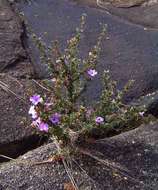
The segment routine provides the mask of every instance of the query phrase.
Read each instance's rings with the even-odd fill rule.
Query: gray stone
[[[32,80],[24,79],[18,80],[10,75],[6,74],[0,74],[0,130],[0,154],[1,154],[12,157],[16,157],[16,156],[25,152],[29,149],[30,149],[39,145],[42,141],[40,143],[40,137],[35,129],[31,128],[30,124],[31,122],[28,115],[29,105],[30,105],[29,100],[29,95],[31,95],[36,92],[38,92],[38,89],[34,82],[30,81]],[[2,160],[0,156],[0,161]]]
[[[23,30],[22,23],[19,18],[17,14],[15,13],[7,2],[6,0],[1,0],[0,3],[0,72],[12,65],[15,65],[22,60],[26,59],[26,55],[24,50],[23,47],[22,42]]]
[[[114,15],[119,16],[122,20],[122,18],[131,22],[135,24],[138,24],[148,28],[158,29],[158,4],[157,0],[155,1],[143,1],[145,2],[141,5],[143,6],[129,6],[128,8],[128,3],[126,8],[122,8],[120,4],[120,7],[119,4],[115,5],[116,4],[107,4],[105,1],[101,0],[100,0],[98,4],[98,7],[102,8]],[[122,5],[123,7],[123,4]]]
[[[91,7],[99,8],[112,15],[118,16],[122,21],[125,20],[129,21],[130,23],[137,24],[139,25],[147,28],[158,29],[158,24],[157,20],[158,16],[158,1],[156,0],[137,0],[126,1],[122,0],[118,1],[108,0],[97,0],[99,1],[93,0],[72,0],[75,2],[79,4],[87,5]],[[140,4],[138,3],[139,1],[140,3]]]
[[[37,2],[32,1],[31,4],[23,3],[19,3],[19,10],[24,12],[25,17],[35,33],[40,37],[49,45],[51,41],[58,40],[63,48],[67,40],[71,36],[74,34],[75,29],[79,24],[79,19],[83,13],[87,14],[86,28],[81,43],[81,53],[82,57],[86,57],[88,52],[95,43],[101,29],[100,23],[106,23],[108,26],[107,40],[103,40],[102,49],[97,69],[99,74],[92,82],[89,87],[86,95],[88,100],[95,100],[99,97],[101,89],[101,75],[103,70],[110,70],[112,78],[118,82],[118,88],[121,89],[130,79],[134,79],[135,83],[129,94],[126,97],[127,102],[138,98],[142,95],[145,95],[158,89],[158,82],[157,78],[158,72],[158,60],[157,51],[158,53],[157,42],[158,35],[157,31],[151,30],[146,30],[142,27],[127,23],[127,22],[120,20],[113,16],[108,14],[103,10],[77,4],[73,1],[64,0],[60,1],[56,0],[40,0]],[[37,59],[35,63],[37,68],[41,67]],[[36,53],[32,48],[32,52],[35,58],[38,58]],[[157,19],[154,19],[156,23]]]
[[[65,1],[61,2],[52,0],[54,1],[49,1],[50,12],[46,15],[47,5],[44,1],[42,12],[41,18],[45,17],[44,22],[39,30],[39,25],[34,28],[38,31],[46,30],[44,23],[50,27],[54,26],[53,31],[53,36],[58,36],[61,41],[68,38],[66,37],[74,32],[74,28],[68,27],[72,25],[75,27],[76,19],[78,19],[83,12],[87,12],[91,17],[88,22],[88,29],[84,37],[86,44],[82,46],[87,50],[96,38],[99,31],[93,29],[98,27],[98,21],[102,21],[106,20],[110,26],[110,37],[111,41],[107,41],[103,46],[103,51],[101,55],[102,62],[98,69],[101,71],[104,65],[106,69],[111,69],[113,78],[119,80],[120,86],[132,77],[136,79],[136,85],[130,97],[138,98],[141,94],[145,94],[156,89],[158,81],[156,81],[157,71],[156,47],[155,40],[157,33],[150,31],[148,32],[136,27],[117,21],[111,17],[105,16],[101,11],[94,9],[78,7]],[[98,190],[151,190],[157,190],[158,180],[158,169],[157,165],[158,155],[158,124],[141,127],[126,133],[85,146],[84,148],[87,149],[108,162],[106,165],[100,164],[94,159],[84,155],[75,157],[77,164],[72,163],[72,173],[81,190],[89,189]],[[28,111],[29,104],[27,100],[30,95],[39,90],[35,88],[31,80],[22,78],[25,74],[24,70],[28,67],[20,61],[14,68],[10,68],[10,64],[14,64],[19,58],[17,51],[13,53],[12,42],[6,49],[10,52],[13,59],[6,59],[8,62],[3,63],[2,70],[7,67],[7,73],[0,74],[0,84],[5,83],[9,89],[16,93],[16,96],[1,89],[0,92],[0,106],[1,110],[0,121],[0,154],[4,154],[7,156],[16,156],[23,153],[30,148],[35,148],[39,141],[39,137],[34,129],[30,128],[29,124]],[[17,190],[37,190],[58,190],[63,189],[65,184],[70,182],[62,163],[39,163],[51,157],[56,152],[54,143],[52,143],[31,151],[19,158],[6,164],[1,164],[0,169],[0,189]],[[20,36],[17,37],[14,45],[19,47],[19,51],[23,51],[21,44]],[[7,4],[4,4],[5,1],[0,1],[1,5],[6,6],[7,11],[12,11]],[[5,31],[10,30],[9,26],[4,21]],[[49,17],[54,19],[51,26],[48,14],[54,14]],[[35,10],[29,18],[33,21]],[[93,92],[92,95],[96,96],[96,88],[89,93]],[[81,171],[78,164],[84,168],[85,172]],[[0,39],[6,45],[7,41],[0,37]],[[52,30],[50,30],[48,41],[52,35]],[[120,59],[120,54],[125,55],[124,59]],[[24,102],[18,99],[19,97],[24,97]],[[97,87],[98,81],[91,84]],[[57,25],[58,22],[63,22],[62,25]],[[21,76],[18,82],[16,76]],[[16,33],[14,26],[12,32]],[[6,40],[8,37],[8,32],[6,32]],[[12,20],[10,16],[7,22]],[[110,168],[108,163],[113,164]],[[0,57],[3,59],[3,53]],[[68,14],[67,17],[63,13]],[[152,49],[151,53],[148,49]],[[60,10],[61,14],[59,18]]]
[[[143,126],[139,128],[111,138],[103,140],[84,147],[94,154],[105,160],[106,165],[99,163],[88,156],[79,156],[72,158],[79,164],[72,163],[72,172],[80,189],[87,189],[106,190],[104,189],[113,190],[157,190],[158,180],[158,166],[157,162],[158,158],[158,124],[153,125]],[[64,183],[68,183],[70,181],[61,162],[47,163],[39,164],[39,162],[45,161],[55,153],[55,147],[53,143],[39,148],[26,154],[14,161],[3,165],[0,168],[0,183],[3,188],[2,189],[14,190],[21,189],[26,190],[30,189],[35,190],[35,189],[44,190],[58,190],[63,189]],[[78,164],[85,170],[85,173],[80,171]],[[113,166],[111,169],[108,167],[109,163]],[[115,168],[120,168],[120,173],[119,171]]]
[[[29,104],[28,100],[29,94],[33,93],[33,88],[36,92],[36,88],[31,80],[27,79],[31,77],[32,72],[32,68],[26,53],[23,47],[23,26],[19,16],[15,13],[13,9],[7,1],[1,0],[0,3],[0,110],[0,154],[11,157],[15,157],[25,152],[30,149],[38,146],[42,141],[40,143],[40,137],[35,130],[30,127],[30,123],[28,115],[28,110]],[[0,162],[4,160],[0,155]],[[18,97],[22,97],[22,99]]]
[[[144,3],[145,2],[149,1],[147,0],[101,0],[103,1],[98,0],[98,2],[102,2],[106,4],[107,3],[109,3],[117,7],[122,7],[120,8],[127,7],[138,6]]]

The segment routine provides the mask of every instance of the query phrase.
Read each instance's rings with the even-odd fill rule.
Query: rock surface
[[[28,97],[34,92],[38,91],[36,87],[38,87],[30,80],[25,79],[17,80],[17,79],[6,74],[0,74],[0,110],[1,108],[0,117],[0,154],[7,155],[5,156],[15,157],[20,154],[24,153],[25,151],[34,147],[35,147],[40,144],[40,137],[37,133],[37,131],[30,127],[30,122],[31,124],[28,114],[29,104]],[[6,83],[8,89],[10,89],[6,91],[1,88],[1,85],[5,86]],[[15,92],[16,96],[13,94]],[[10,92],[12,91],[13,93]],[[1,157],[0,160],[1,162]]]
[[[22,23],[19,17],[13,10],[9,3],[4,0],[0,0],[0,111],[0,153],[11,157],[15,157],[23,153],[27,150],[38,146],[40,137],[35,131],[29,127],[28,110],[29,103],[28,102],[28,91],[36,91],[36,87],[32,84],[34,83],[29,79],[31,77],[32,69],[31,65],[28,58],[23,46],[23,41],[22,37],[23,33],[23,28]],[[25,98],[23,101],[17,98],[19,97]],[[9,89],[7,91],[3,90],[5,88]],[[0,156],[0,161],[4,161],[3,160]]]
[[[149,1],[147,0],[101,0],[103,1],[98,0],[101,2],[106,3],[104,4],[109,3],[117,7],[122,7],[120,8],[127,7],[138,6],[144,3],[145,2]]]
[[[98,0],[98,6],[99,4],[101,5],[105,5],[110,3],[111,4],[116,7],[121,8],[128,8],[136,6],[150,6],[155,4],[158,3],[158,1],[156,0]]]
[[[25,51],[24,51],[21,39],[23,34],[23,31],[22,24],[17,14],[15,13],[7,2],[6,0],[1,0],[0,3],[0,47],[0,72],[4,70],[6,68],[12,65],[15,65],[22,60],[24,60],[26,57]]]
[[[57,38],[62,42],[73,33],[76,26],[76,21],[84,11],[89,15],[86,32],[83,38],[85,41],[82,45],[85,54],[93,43],[99,32],[99,22],[105,22],[109,24],[109,39],[103,45],[103,51],[101,55],[101,65],[97,68],[100,73],[103,68],[112,70],[112,77],[119,82],[119,88],[129,79],[133,78],[137,80],[135,87],[129,96],[132,98],[136,98],[143,94],[153,91],[157,89],[158,81],[156,80],[158,72],[157,60],[157,43],[155,40],[158,36],[156,31],[144,31],[142,28],[127,24],[107,15],[102,11],[95,9],[78,6],[67,1],[49,0],[47,1],[39,0],[35,7],[34,6],[24,7],[27,17],[37,33],[44,35],[47,30],[47,34],[44,39],[48,42],[53,38]],[[102,140],[85,147],[102,158],[107,159],[114,166],[115,170],[106,166],[87,156],[79,156],[75,159],[78,164],[72,163],[72,172],[81,190],[128,190],[157,190],[158,182],[158,169],[157,165],[158,155],[158,124],[153,125],[144,126],[126,133],[108,139]],[[34,130],[29,127],[28,114],[28,103],[25,103],[29,95],[38,90],[30,79],[27,79],[27,75],[30,75],[26,68],[31,64],[27,61],[17,61],[20,54],[15,53],[11,43],[7,49],[7,53],[13,57],[13,59],[6,59],[8,62],[1,62],[0,67],[6,73],[0,73],[0,86],[5,83],[7,87],[19,96],[24,98],[24,102],[11,94],[1,89],[0,92],[0,106],[1,110],[0,125],[0,154],[4,154],[8,156],[17,156],[23,153],[28,149],[36,147],[39,141],[39,137]],[[59,190],[63,190],[65,184],[69,184],[70,181],[64,168],[62,163],[58,163],[36,164],[39,162],[46,160],[56,152],[54,144],[48,144],[29,152],[16,160],[0,166],[0,190],[31,190]],[[9,23],[11,19],[14,27],[15,20],[20,29],[22,24],[14,18],[13,21],[9,16],[9,19],[0,19],[0,23],[5,23],[5,29],[2,34],[5,35],[5,30],[10,32],[15,32],[19,35],[15,40],[20,52],[24,52],[22,45],[19,31],[8,29]],[[9,5],[2,0],[0,5],[0,9],[4,11],[7,9],[6,14],[14,13]],[[95,89],[91,89],[92,98],[97,96],[96,91],[101,91],[98,85],[98,81],[94,81]],[[116,168],[120,168],[123,173],[118,172]],[[4,38],[0,38],[0,42],[5,42]],[[79,169],[78,163],[84,170]],[[4,57],[0,53],[0,59]],[[6,37],[8,37],[8,32],[6,32]],[[10,64],[15,66],[10,68]],[[103,153],[99,154],[94,151]]]
[[[36,34],[40,37],[42,37],[47,44],[56,39],[64,46],[66,41],[74,32],[76,26],[78,26],[80,16],[85,12],[87,15],[87,25],[81,44],[81,49],[84,57],[94,44],[101,29],[100,23],[104,23],[108,24],[108,39],[103,41],[102,50],[100,58],[100,62],[97,69],[100,74],[99,77],[94,80],[90,86],[89,91],[87,95],[89,100],[93,100],[98,98],[101,89],[100,82],[100,76],[103,69],[109,69],[113,79],[118,80],[118,88],[122,88],[123,86],[128,80],[133,79],[136,81],[133,88],[126,98],[129,101],[156,90],[158,86],[158,82],[157,78],[158,72],[158,58],[157,54],[158,50],[157,41],[158,35],[157,31],[149,30],[144,30],[144,28],[119,20],[103,11],[95,8],[87,7],[77,4],[71,1],[65,0],[60,1],[56,0],[39,0],[38,3],[33,2],[29,5],[21,3],[19,6],[20,11],[24,12],[26,18]],[[37,58],[36,54],[33,55]]]
[[[126,20],[132,23],[140,25],[147,28],[158,29],[158,1],[156,0],[143,1],[145,2],[140,6],[135,5],[130,6],[130,4],[126,3],[124,4],[124,2],[126,1],[123,0],[121,4],[117,4],[107,3],[107,1],[101,0],[97,1],[99,2],[97,4],[95,0],[89,1],[91,0],[82,1],[84,0],[75,0],[76,2],[80,2],[84,4],[86,4],[93,7],[97,7],[105,10],[109,12],[110,14],[115,15],[119,17],[124,20]],[[130,1],[133,2],[135,1]],[[115,2],[117,2],[116,0]],[[123,4],[124,6],[123,8]]]
[[[135,7],[128,9],[123,9],[123,10],[110,5],[108,6],[104,6],[103,4],[102,8],[104,7],[106,9],[111,13],[120,17],[121,18],[125,19],[136,24],[142,25],[143,26],[147,28],[149,28],[158,29],[158,20],[157,22],[158,14],[158,3],[155,4],[150,6],[142,7]]]
[[[158,183],[158,166],[157,162],[158,158],[158,124],[155,125],[143,126],[138,129],[116,136],[112,138],[103,140],[89,146],[89,150],[92,150],[95,156],[95,150],[100,152],[99,157],[108,160],[109,163],[115,164],[115,167],[125,168],[124,170],[128,171],[125,176],[116,171],[118,170],[113,170],[87,156],[79,156],[78,158],[74,158],[78,165],[73,164],[72,172],[81,190],[89,189],[94,190],[106,190],[104,189],[113,190],[156,190]],[[13,190],[16,189],[22,189],[24,190],[29,189],[36,190],[34,189],[45,190],[63,190],[64,184],[70,182],[62,164],[57,162],[53,163],[42,164],[36,165],[36,163],[47,159],[54,154],[55,150],[54,144],[48,144],[24,155],[15,161],[5,164],[0,167],[0,184],[3,189]],[[80,170],[78,164],[80,165],[85,171],[84,172]]]

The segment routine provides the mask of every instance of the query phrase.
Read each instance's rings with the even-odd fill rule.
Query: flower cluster
[[[39,95],[32,95],[34,96],[30,97],[30,100],[32,104],[30,108],[28,113],[30,114],[33,120],[32,125],[33,126],[37,126],[40,131],[43,131],[48,132],[48,126],[49,128],[48,124],[43,121],[42,120],[40,117],[40,116],[37,111],[37,109],[36,111],[38,105],[43,103],[43,98]]]
[[[54,125],[55,125],[59,124],[61,115],[58,113],[57,113],[52,114],[48,117],[49,119],[42,118],[41,110],[42,111],[44,111],[40,109],[42,108],[43,110],[44,106],[46,111],[50,105],[51,106],[53,104],[49,103],[44,103],[44,102],[43,98],[39,95],[36,94],[31,97],[30,96],[30,101],[32,104],[30,107],[29,112],[28,112],[31,116],[33,120],[32,125],[33,126],[37,127],[40,131],[48,132],[50,123]]]
[[[41,61],[47,64],[50,72],[52,79],[48,79],[43,82],[44,88],[49,90],[52,93],[45,94],[44,98],[38,94],[34,95],[30,98],[31,105],[29,112],[33,121],[31,125],[36,127],[41,131],[45,132],[59,140],[67,144],[73,144],[74,138],[74,134],[83,135],[81,136],[88,137],[91,133],[92,129],[97,128],[103,133],[107,134],[109,132],[118,133],[130,128],[136,127],[143,123],[146,119],[144,115],[145,111],[144,107],[138,107],[130,105],[125,105],[122,101],[124,95],[128,90],[133,82],[131,81],[126,85],[122,91],[118,91],[116,87],[116,82],[111,79],[110,76],[109,71],[104,71],[103,76],[103,86],[100,100],[96,102],[90,107],[86,107],[81,98],[87,89],[87,84],[98,75],[97,66],[98,57],[100,52],[100,46],[103,38],[106,32],[106,28],[103,26],[103,30],[99,36],[96,44],[89,53],[87,57],[82,61],[78,56],[78,47],[84,27],[85,21],[85,16],[82,16],[80,27],[76,29],[76,35],[69,40],[68,40],[66,49],[62,52],[59,47],[59,45],[56,41],[53,47],[46,48],[44,44],[34,34],[34,39],[38,48],[39,48],[41,55]]]

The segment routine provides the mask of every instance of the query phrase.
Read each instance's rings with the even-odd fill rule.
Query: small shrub
[[[71,39],[67,41],[67,47],[62,53],[57,42],[55,42],[53,46],[47,48],[41,40],[35,35],[32,36],[40,52],[42,62],[48,66],[50,74],[50,79],[45,80],[44,87],[47,93],[43,96],[36,94],[30,97],[31,105],[29,112],[33,119],[32,126],[37,127],[41,132],[48,133],[51,138],[57,140],[61,146],[71,147],[81,140],[87,140],[87,138],[99,138],[107,136],[109,133],[114,134],[136,127],[147,121],[148,117],[143,116],[146,108],[129,105],[125,105],[122,100],[124,95],[129,89],[133,83],[133,81],[129,81],[122,91],[117,90],[116,86],[116,82],[111,79],[108,71],[103,71],[103,81],[101,97],[99,101],[93,102],[93,106],[85,106],[85,105],[81,97],[87,89],[89,82],[93,81],[98,73],[96,67],[101,49],[101,43],[106,33],[106,27],[104,26],[102,31],[99,36],[96,44],[89,53],[86,59],[83,60],[79,58],[79,48],[78,48],[81,36],[84,30],[85,20],[84,14],[81,19],[80,27],[76,29],[76,34]],[[96,133],[100,134],[96,137]]]

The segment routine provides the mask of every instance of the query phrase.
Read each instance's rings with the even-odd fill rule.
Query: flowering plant
[[[93,106],[86,106],[82,101],[81,97],[87,88],[88,83],[93,80],[94,80],[98,72],[96,67],[100,51],[101,42],[106,32],[106,28],[105,26],[99,36],[96,44],[89,53],[86,59],[81,60],[78,55],[78,47],[85,24],[85,17],[84,14],[81,18],[81,22],[80,27],[76,29],[76,34],[71,39],[67,41],[67,47],[62,54],[57,41],[53,47],[46,47],[42,41],[38,39],[36,35],[32,35],[34,40],[41,53],[41,61],[48,65],[50,73],[50,78],[44,81],[43,85],[47,92],[43,97],[38,94],[33,95],[30,99],[32,104],[30,108],[29,113],[32,117],[33,120],[32,125],[36,127],[41,131],[47,133],[63,145],[74,145],[81,138],[85,139],[91,137],[96,138],[96,131],[99,131],[99,138],[113,133],[115,134],[128,129],[138,126],[147,120],[144,115],[145,109],[144,107],[138,107],[130,105],[125,105],[122,100],[124,95],[128,90],[133,82],[134,81],[129,81],[122,91],[117,90],[115,81],[111,80],[109,71],[104,71],[103,76],[103,80],[102,93],[99,101],[95,102]]]

